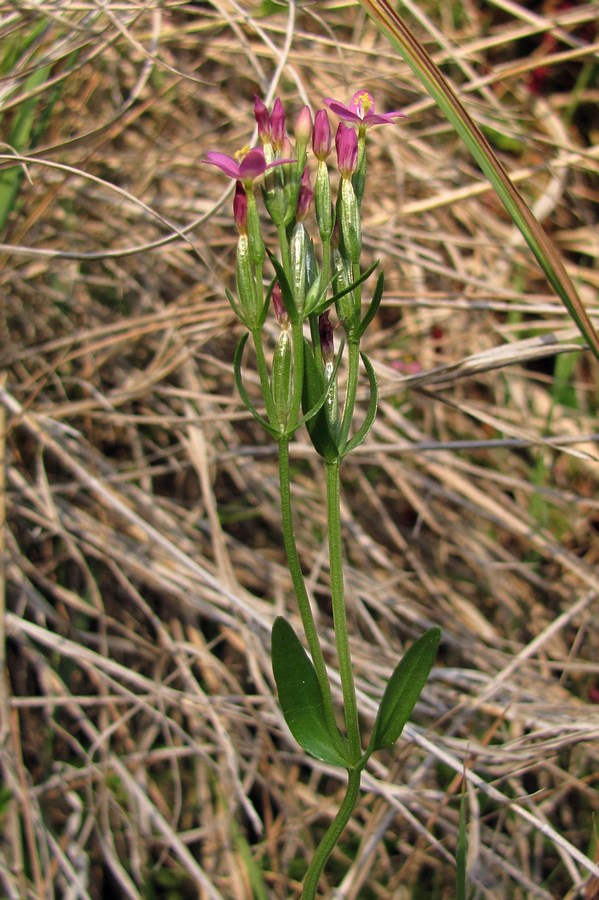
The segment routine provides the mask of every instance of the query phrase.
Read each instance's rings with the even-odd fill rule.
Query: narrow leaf
[[[278,433],[259,412],[251,400],[246,390],[242,380],[241,367],[243,352],[250,334],[245,333],[241,338],[236,349],[233,362],[234,372],[234,376],[238,392],[243,403],[256,420],[277,440],[280,436]]]
[[[360,355],[368,376],[370,384],[370,397],[369,404],[365,419],[363,423],[353,438],[347,442],[342,452],[345,455],[352,451],[362,443],[368,434],[373,424],[376,417],[378,405],[378,385],[376,375],[372,365],[366,354],[361,352]]]
[[[522,198],[484,135],[465,109],[452,88],[425,49],[412,34],[406,25],[387,0],[360,0],[361,5],[369,12],[449,120],[490,182],[537,259],[552,287],[562,300],[596,358],[599,359],[599,338],[565,268],[558,251]]]
[[[458,837],[456,849],[456,900],[467,900],[467,841],[466,818],[466,783],[464,779],[460,804],[459,825]]]
[[[429,630],[415,642],[405,654],[393,673],[388,683],[380,705],[369,747],[369,753],[391,745],[398,739],[411,714],[432,669],[440,641],[441,631],[437,626]]]
[[[360,325],[359,334],[359,338],[361,338],[372,321],[377,312],[380,305],[383,294],[384,286],[384,273],[381,271],[378,277],[376,287],[368,309]]]
[[[337,748],[344,743],[340,733],[331,734],[326,718],[324,703],[315,669],[292,627],[283,617],[276,617],[272,632],[272,666],[282,711],[291,733],[303,749],[315,758],[338,767],[349,768],[352,764]]]

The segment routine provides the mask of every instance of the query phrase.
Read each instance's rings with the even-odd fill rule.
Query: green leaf
[[[324,703],[315,668],[290,624],[282,617],[276,617],[272,631],[272,660],[273,672],[284,717],[293,736],[303,749],[315,758],[338,767],[351,768],[349,758],[340,752],[339,747],[344,745],[344,740],[339,732],[331,733],[326,719]]]
[[[322,407],[326,398],[327,388],[325,384],[323,375],[316,362],[309,342],[305,339],[304,368],[304,379],[302,399],[302,406],[304,413],[304,418],[313,446],[325,460],[331,461],[339,458],[340,454],[336,441],[329,428],[326,414]],[[318,410],[314,413],[314,409]]]
[[[381,302],[384,288],[384,274],[382,271],[378,277],[374,293],[368,309],[360,325],[358,337],[361,338],[372,321],[377,312]]]
[[[378,405],[378,385],[375,371],[367,355],[361,352],[360,355],[368,376],[370,384],[370,399],[368,408],[364,422],[352,439],[348,441],[343,449],[342,454],[345,456],[361,444],[368,434],[373,424],[376,417]]]
[[[458,839],[456,849],[456,900],[467,900],[467,841],[466,818],[466,783],[464,777],[460,807]]]
[[[243,403],[256,420],[264,427],[271,436],[278,440],[280,435],[259,412],[251,400],[245,388],[242,378],[241,367],[243,352],[249,336],[248,332],[241,337],[236,349],[233,362],[234,372],[234,376],[238,392]]]
[[[380,705],[368,750],[368,754],[393,744],[399,737],[419,697],[433,667],[441,636],[439,627],[433,627],[417,640],[405,654],[395,669],[387,685]]]
[[[361,5],[375,20],[393,45],[397,49],[428,92],[451,123],[492,185],[509,214],[520,230],[543,270],[549,282],[564,304],[597,359],[599,359],[599,338],[554,245],[520,195],[483,133],[471,118],[452,88],[420,42],[415,37],[387,0],[360,0]]]

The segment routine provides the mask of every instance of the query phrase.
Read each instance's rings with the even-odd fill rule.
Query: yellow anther
[[[361,114],[366,115],[373,105],[373,101],[371,95],[365,91],[358,95],[357,101],[358,99],[357,107]]]
[[[245,145],[244,147],[236,151],[234,154],[235,159],[240,162],[246,157],[250,150],[250,145]]]

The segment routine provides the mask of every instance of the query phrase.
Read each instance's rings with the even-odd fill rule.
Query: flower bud
[[[308,106],[304,106],[300,111],[296,119],[295,126],[295,131],[296,147],[306,147],[310,139],[312,132],[312,120],[310,110]]]
[[[258,128],[258,134],[262,144],[270,144],[272,140],[271,123],[271,117],[267,107],[261,99],[256,94],[254,104],[254,115]]]
[[[314,154],[319,161],[325,161],[331,150],[332,140],[329,119],[325,110],[321,109],[316,112],[312,134],[312,146]]]
[[[319,316],[318,324],[320,344],[323,362],[327,364],[334,362],[334,349],[333,326],[330,320],[330,311],[328,309]]]
[[[296,216],[296,220],[300,222],[304,220],[308,213],[313,199],[313,195],[308,168],[306,167],[303,172],[300,185],[298,196]]]
[[[277,320],[282,327],[286,326],[289,321],[287,312],[284,305],[281,288],[278,282],[276,282],[272,291],[272,301],[275,314]]]
[[[286,136],[286,120],[284,108],[281,100],[277,98],[273,107],[270,119],[273,146],[279,151],[283,149]]]
[[[248,234],[241,234],[238,241],[236,256],[236,282],[238,299],[247,326],[250,330],[258,326],[259,318],[259,309],[257,288],[255,278],[255,272],[250,245],[250,240]]]
[[[278,425],[282,433],[286,431],[293,402],[293,361],[291,336],[289,326],[281,331],[275,349],[273,358],[271,380],[271,389]]]
[[[343,253],[354,265],[359,264],[362,243],[360,214],[358,204],[350,178],[343,177],[340,185],[338,203],[340,225],[341,247]]]
[[[329,241],[333,232],[334,218],[328,169],[324,160],[320,160],[318,164],[314,193],[315,211],[321,238],[324,244]]]
[[[303,316],[306,294],[306,279],[307,275],[306,256],[310,239],[304,224],[300,222],[296,224],[293,230],[289,244],[290,270],[290,281],[294,303],[300,320]]]
[[[358,148],[358,142],[357,135],[354,129],[345,125],[341,122],[338,127],[335,139],[339,172],[344,180],[349,179],[355,171],[357,166]]]

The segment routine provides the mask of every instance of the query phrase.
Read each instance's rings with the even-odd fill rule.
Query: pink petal
[[[324,102],[331,111],[344,120],[359,124],[362,124],[362,119],[356,112],[346,105],[338,101],[331,98],[325,98]]]
[[[239,165],[239,175],[237,176],[241,181],[253,180],[263,174],[266,169],[266,163],[263,151],[259,147],[249,151]]]
[[[232,158],[222,153],[215,151],[211,151],[206,154],[205,162],[214,165],[221,169],[227,175],[232,178],[238,179],[241,177],[239,164]]]

